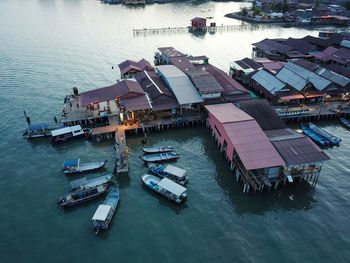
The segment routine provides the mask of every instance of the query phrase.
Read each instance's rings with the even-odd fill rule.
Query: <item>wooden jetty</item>
[[[265,24],[261,25],[257,24],[250,24],[246,23],[241,25],[225,25],[207,26],[196,28],[190,26],[184,27],[171,27],[155,28],[151,28],[133,29],[134,36],[152,34],[180,34],[191,33],[207,32],[211,33],[218,32],[245,31],[258,30],[270,28],[275,27],[281,27],[273,24]]]

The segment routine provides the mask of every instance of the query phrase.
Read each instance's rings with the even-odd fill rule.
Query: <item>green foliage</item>
[[[315,0],[314,3],[314,4],[315,7],[319,7],[320,5],[320,4],[319,0]]]
[[[272,2],[270,6],[270,10],[274,12],[281,13],[287,12],[289,8],[289,6],[286,0],[284,0],[283,3],[278,3]]]
[[[254,7],[252,10],[253,12],[253,16],[257,16],[261,14],[260,13],[263,11],[258,7]]]
[[[248,9],[245,7],[241,8],[240,12],[239,13],[238,11],[239,15],[243,16],[247,16],[248,12]]]
[[[350,1],[347,1],[344,3],[344,7],[348,10],[350,10]]]

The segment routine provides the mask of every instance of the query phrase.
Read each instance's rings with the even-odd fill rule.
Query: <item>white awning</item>
[[[167,165],[164,170],[164,172],[165,172],[178,177],[180,178],[184,176],[185,176],[186,172],[186,170],[182,169],[172,165]]]
[[[73,132],[74,131],[79,131],[81,130],[81,126],[79,125],[75,125],[75,126],[63,128],[61,129],[53,130],[51,133],[52,136],[57,136]]]
[[[105,221],[107,218],[108,214],[112,207],[108,205],[99,205],[94,215],[93,216],[92,220],[96,220]]]
[[[178,196],[179,196],[187,190],[186,188],[166,178],[164,178],[158,183],[158,187],[159,186],[172,193]]]

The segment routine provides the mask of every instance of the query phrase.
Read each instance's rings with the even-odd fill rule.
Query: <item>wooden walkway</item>
[[[116,143],[115,147],[116,153],[115,166],[115,170],[117,174],[121,173],[128,172],[128,158],[127,153],[126,140],[125,129],[122,128],[124,127],[118,127],[118,128],[115,134],[115,139]]]

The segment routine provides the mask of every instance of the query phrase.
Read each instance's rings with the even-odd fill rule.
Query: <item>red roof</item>
[[[195,22],[204,21],[202,20],[206,21],[206,19],[201,17],[196,17],[191,20],[191,21]]]
[[[123,102],[126,110],[128,111],[139,110],[147,109],[151,109],[151,106],[148,100],[146,95],[138,95],[140,96],[136,96],[125,98],[122,99]]]
[[[282,166],[286,164],[274,147],[266,135],[255,120],[250,120],[248,121],[243,121],[231,123],[225,123],[223,126],[237,153],[244,166],[248,170],[252,170],[271,167]]]
[[[128,72],[133,69],[138,71],[142,71],[142,70],[137,62],[131,61],[132,60],[127,60],[125,61],[121,62],[123,63],[118,64],[118,68],[119,67],[121,72],[123,75],[127,73]]]
[[[243,111],[231,103],[226,103],[222,104],[206,105],[205,107],[209,112],[211,114],[221,123],[241,122],[242,121],[253,120],[253,118]]]
[[[82,106],[86,106],[93,103],[97,103],[99,102],[111,100],[123,97],[124,96],[131,93],[144,95],[145,93],[142,88],[137,82],[129,80],[123,80],[111,86],[106,87],[84,92],[80,94]]]

